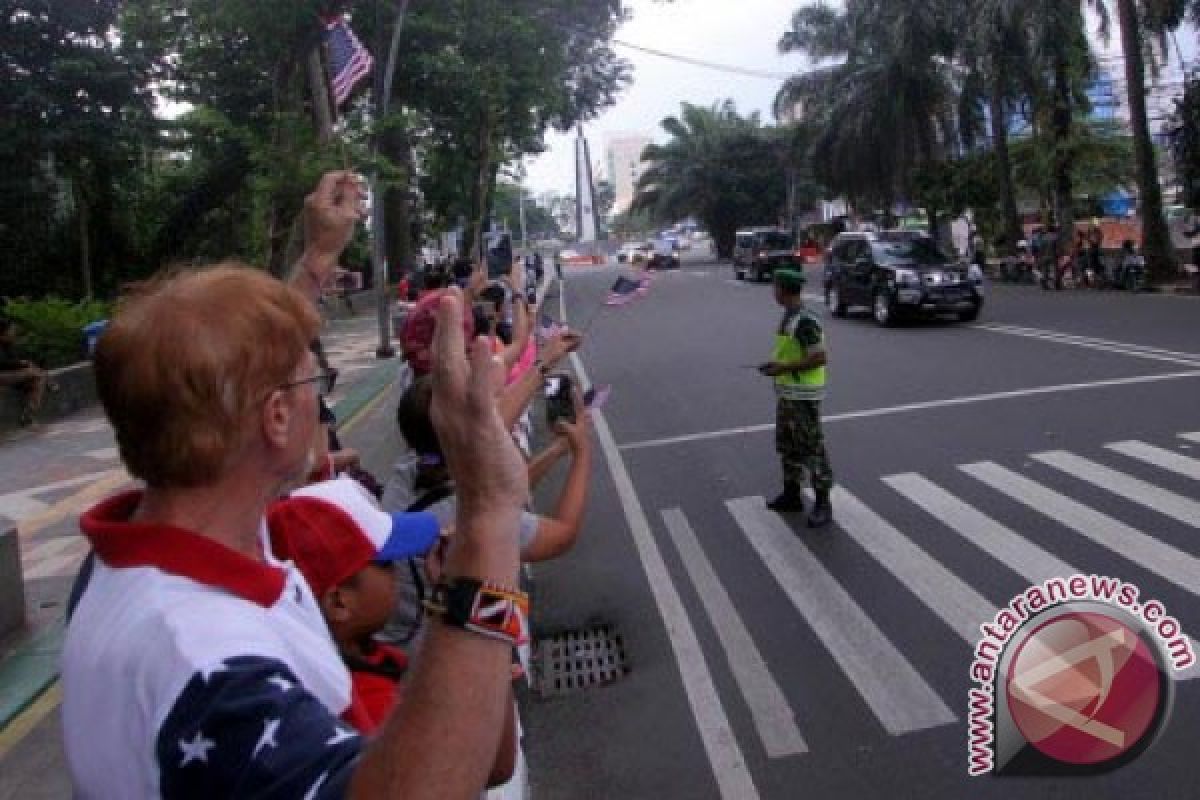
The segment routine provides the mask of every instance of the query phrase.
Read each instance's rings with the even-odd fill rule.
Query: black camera
[[[562,373],[555,373],[547,376],[545,384],[545,400],[549,425],[553,426],[561,420],[572,424],[576,422],[575,414],[573,384],[570,374]]]
[[[508,275],[512,269],[513,259],[513,247],[511,237],[508,233],[489,233],[486,238],[486,265],[489,279],[497,279]]]
[[[491,323],[491,319],[487,312],[486,307],[482,304],[477,303],[472,308],[472,312],[474,331],[474,336],[481,336],[492,334]]]

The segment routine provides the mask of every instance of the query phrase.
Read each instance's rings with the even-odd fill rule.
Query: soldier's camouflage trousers
[[[781,398],[777,399],[776,448],[781,457],[785,489],[798,492],[805,484],[805,472],[809,474],[815,492],[827,492],[833,487],[834,477],[826,452],[820,420],[820,405],[818,401]]]

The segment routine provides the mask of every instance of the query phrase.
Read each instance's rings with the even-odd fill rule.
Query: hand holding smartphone
[[[589,410],[599,410],[605,405],[611,392],[611,385],[600,385],[591,387],[585,394],[583,399],[585,408]]]

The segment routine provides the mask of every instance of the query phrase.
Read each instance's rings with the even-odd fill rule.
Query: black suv
[[[928,235],[910,231],[884,231],[876,233],[845,233],[837,235],[829,248],[825,287],[826,302],[835,317],[844,317],[851,306],[869,306],[877,323],[889,327],[904,318],[953,314],[961,321],[977,320],[983,304],[983,297],[968,277],[966,266],[956,263],[942,252]]]

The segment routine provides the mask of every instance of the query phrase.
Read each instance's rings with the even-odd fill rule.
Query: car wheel
[[[873,296],[872,307],[873,316],[877,324],[884,327],[890,327],[895,325],[896,321],[896,313],[893,300],[888,296],[887,292],[878,289]]]
[[[982,304],[975,304],[970,310],[961,312],[957,315],[960,322],[972,322],[977,320],[981,312]]]
[[[834,317],[843,318],[847,316],[847,309],[837,285],[830,287],[827,291],[826,299],[827,305],[831,310]]]

